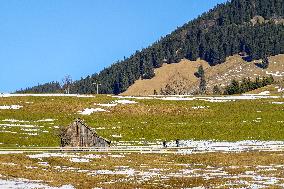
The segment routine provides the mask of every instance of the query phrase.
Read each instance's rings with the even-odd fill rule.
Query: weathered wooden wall
[[[82,120],[78,119],[75,121],[64,131],[65,133],[61,135],[61,144],[62,146],[79,147],[107,147],[110,145],[110,141],[107,140],[97,135],[98,134],[85,124]]]

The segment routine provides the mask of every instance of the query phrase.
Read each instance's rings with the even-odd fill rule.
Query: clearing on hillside
[[[226,86],[234,79],[239,80],[249,77],[254,80],[257,77],[267,76],[272,75],[276,81],[284,79],[284,56],[282,53],[281,55],[273,56],[269,58],[270,64],[267,69],[262,69],[256,65],[263,60],[256,60],[251,62],[247,62],[243,60],[241,56],[237,55],[233,56],[227,58],[225,63],[217,65],[212,67],[206,62],[202,60],[192,61],[184,59],[180,62],[175,64],[164,64],[161,68],[155,69],[155,77],[151,79],[147,80],[138,80],[131,86],[121,95],[132,95],[136,96],[153,95],[155,89],[159,95],[161,89],[164,89],[167,84],[176,90],[180,94],[191,94],[198,91],[199,84],[199,80],[194,74],[197,70],[201,64],[205,70],[205,75],[207,83],[207,93],[212,93],[213,87],[217,85],[224,88]]]

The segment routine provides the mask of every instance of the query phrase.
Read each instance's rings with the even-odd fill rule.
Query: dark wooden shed
[[[110,141],[101,137],[96,133],[94,129],[90,128],[84,121],[80,119],[76,119],[74,122],[67,127],[63,129],[62,128],[60,132],[61,142],[61,146],[64,147],[106,147],[110,146]]]

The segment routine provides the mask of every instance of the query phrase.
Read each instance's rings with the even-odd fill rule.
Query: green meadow
[[[59,146],[58,130],[60,126],[68,126],[74,119],[79,118],[83,119],[87,124],[95,129],[98,134],[112,141],[113,145],[123,142],[129,142],[132,144],[146,144],[150,142],[160,142],[164,140],[168,141],[177,139],[186,140],[209,140],[228,141],[251,140],[284,140],[284,104],[274,104],[271,102],[284,102],[284,98],[274,99],[240,100],[225,102],[211,102],[200,100],[180,101],[153,99],[127,99],[138,103],[132,104],[119,104],[113,107],[104,107],[97,104],[108,104],[122,99],[106,95],[100,95],[88,98],[76,97],[54,97],[56,96],[42,97],[27,96],[19,97],[0,97],[0,106],[4,106],[19,105],[24,107],[17,109],[0,109],[0,147],[26,147]],[[89,115],[82,115],[77,112],[88,108],[102,108],[107,112],[95,112]]]

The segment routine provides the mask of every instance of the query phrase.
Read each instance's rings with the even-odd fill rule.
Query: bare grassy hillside
[[[257,76],[261,76],[260,77],[272,74],[276,80],[282,80],[284,76],[284,54],[274,56],[269,58],[270,64],[268,69],[259,68],[256,64],[261,62],[263,60],[256,60],[251,62],[247,62],[242,59],[239,55],[232,56],[227,58],[225,63],[217,65],[212,67],[206,62],[202,60],[192,61],[184,59],[180,62],[175,64],[164,64],[162,67],[155,70],[155,77],[151,79],[147,80],[138,80],[125,92],[121,95],[153,95],[155,89],[159,94],[162,88],[163,90],[167,84],[176,90],[178,94],[188,94],[193,93],[198,90],[199,80],[194,74],[199,66],[199,65],[203,65],[205,72],[206,79],[207,83],[207,93],[211,93],[215,84],[221,87],[221,88],[227,86],[233,79],[240,80],[243,78],[248,77],[254,80]]]

